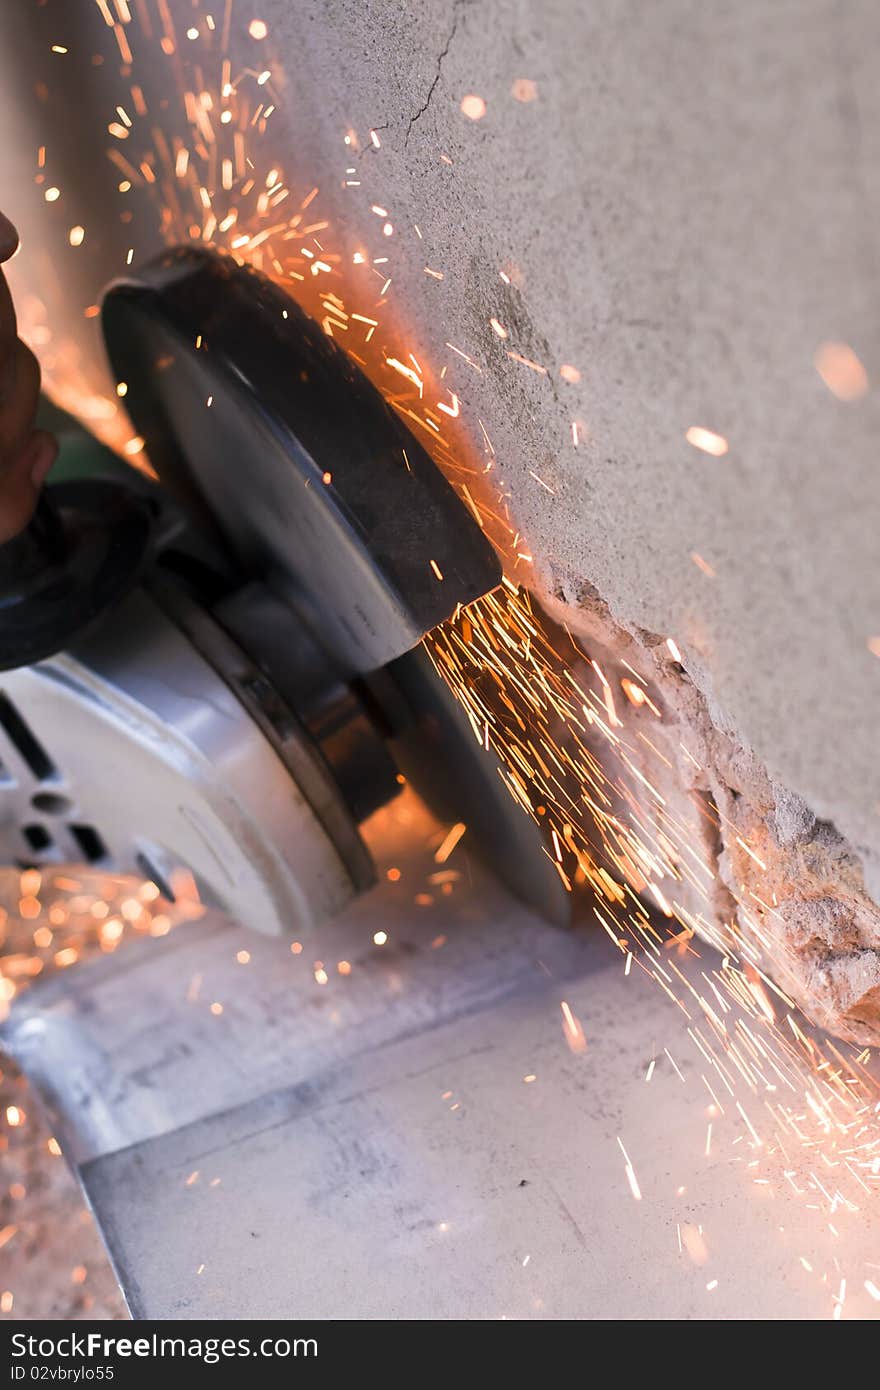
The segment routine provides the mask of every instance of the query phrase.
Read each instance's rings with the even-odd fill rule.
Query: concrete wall
[[[612,642],[621,630],[632,636],[634,659],[679,693],[669,699],[712,763],[703,779],[750,833],[764,834],[806,904],[786,946],[822,938],[809,968],[828,972],[828,951],[859,958],[847,1005],[830,988],[828,1012],[880,1009],[879,925],[860,885],[862,863],[880,894],[879,661],[867,644],[880,634],[878,395],[869,389],[843,401],[824,383],[813,362],[823,343],[849,344],[873,382],[880,372],[878,7],[869,0],[661,0],[459,0],[235,3],[230,32],[235,67],[270,68],[279,103],[267,138],[301,189],[317,183],[339,246],[382,245],[373,203],[389,209],[394,280],[386,315],[406,325],[416,356],[448,370],[443,382],[490,435],[512,517],[534,557],[535,585],[574,611],[584,604]],[[134,240],[138,257],[159,241],[154,214],[132,231],[89,199],[91,256],[42,274],[52,316],[75,282],[77,316]],[[37,118],[73,150],[80,191],[93,175],[81,128],[106,119],[112,87],[107,63],[58,102],[37,102]],[[5,67],[27,47],[45,69],[46,38],[68,34],[71,49],[108,39],[97,10],[72,2],[48,5],[0,59]],[[5,203],[39,239],[46,210],[22,179],[22,147],[0,155]],[[694,424],[725,436],[728,453],[714,458],[685,440]],[[25,84],[5,89],[17,121],[30,102]],[[468,93],[484,99],[485,115],[472,121],[460,109]],[[685,667],[670,670],[662,642],[673,636]],[[266,21],[269,37],[257,44],[246,32],[254,14]],[[741,882],[748,868],[722,857],[721,874]],[[188,0],[170,0],[182,27],[195,13]],[[540,374],[508,356],[511,350],[547,369]],[[817,930],[815,903],[835,925]],[[448,342],[470,355],[479,371],[448,350]],[[510,335],[502,341],[488,323],[494,316]],[[574,384],[559,373],[566,363],[581,374]],[[839,915],[862,922],[853,938]]]

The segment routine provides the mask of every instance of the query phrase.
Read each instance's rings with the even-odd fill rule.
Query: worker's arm
[[[57,447],[54,437],[45,431],[35,429],[35,418],[39,395],[40,368],[33,354],[18,337],[15,310],[5,278],[0,271],[0,543],[7,541],[26,527],[35,508],[40,489],[55,459]],[[18,246],[18,235],[13,225],[0,212],[0,264],[10,259]]]

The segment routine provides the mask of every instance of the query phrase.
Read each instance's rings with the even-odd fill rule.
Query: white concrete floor
[[[66,1153],[75,1157],[136,1316],[184,1317],[731,1319],[831,1318],[845,1278],[844,1317],[874,1317],[880,1309],[864,1282],[880,1286],[878,1223],[867,1196],[858,1211],[832,1199],[842,1176],[817,1153],[781,1155],[755,1143],[729,1096],[724,1115],[712,1111],[686,1017],[637,967],[625,978],[623,960],[598,930],[564,933],[545,927],[507,898],[469,859],[464,840],[446,867],[461,874],[448,898],[428,881],[437,832],[405,798],[373,824],[374,845],[400,873],[294,956],[285,944],[206,919],[62,976],[25,996],[6,1038],[48,1097]],[[744,1088],[736,1096],[759,1128],[764,1106]],[[583,1028],[585,1049],[564,1022],[562,1000]],[[618,1139],[626,1148],[641,1200],[636,1200]],[[330,979],[315,981],[316,957]],[[707,959],[687,967],[695,980]]]

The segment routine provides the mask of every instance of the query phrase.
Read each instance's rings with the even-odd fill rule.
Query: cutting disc
[[[564,888],[539,826],[529,817],[507,788],[505,771],[494,751],[487,751],[477,740],[461,705],[437,671],[422,644],[389,666],[387,673],[407,707],[408,719],[400,725],[391,741],[393,756],[410,782],[439,818],[449,822],[464,821],[467,841],[514,894],[550,922],[567,927],[572,919],[572,895]]]
[[[355,364],[287,295],[263,276],[216,252],[183,248],[160,256],[136,275],[111,285],[102,304],[103,329],[116,380],[126,383],[125,403],[162,481],[218,532],[243,571],[286,592],[347,677],[371,671],[412,648],[427,630],[501,581],[498,558],[469,512],[426,453]]]

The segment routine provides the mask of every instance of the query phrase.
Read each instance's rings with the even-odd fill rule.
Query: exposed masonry
[[[608,660],[626,660],[648,683],[663,720],[621,701],[618,712],[631,736],[630,747],[642,753],[640,770],[659,791],[676,818],[690,826],[707,870],[705,896],[683,879],[677,887],[678,898],[693,916],[701,915],[725,937],[725,926],[735,920],[737,931],[759,944],[771,975],[817,1025],[857,1044],[880,1043],[880,910],[865,890],[861,858],[829,822],[818,819],[800,797],[772,781],[761,761],[726,722],[701,685],[700,672],[689,670],[686,650],[681,665],[671,659],[664,637],[620,625],[591,585],[561,586],[543,598],[551,614],[567,623]],[[641,727],[662,757],[652,756],[635,736]],[[646,792],[642,809],[650,815],[651,803]],[[744,839],[761,863],[739,844]]]

